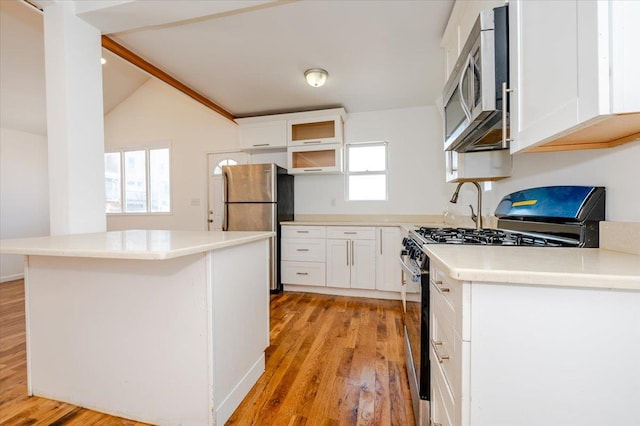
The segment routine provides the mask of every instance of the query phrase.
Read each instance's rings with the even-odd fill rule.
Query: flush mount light
[[[106,64],[107,60],[103,57],[101,59],[101,63],[102,65]]]
[[[310,69],[305,71],[304,75],[307,82],[310,86],[315,87],[319,87],[325,84],[328,77],[328,72],[323,69],[316,68],[314,69]]]

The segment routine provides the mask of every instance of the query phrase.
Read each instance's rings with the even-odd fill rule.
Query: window
[[[170,163],[169,148],[157,148],[152,149],[139,149],[105,153],[105,179],[106,213],[165,213],[170,212]]]
[[[353,201],[360,200],[387,200],[388,173],[387,142],[379,142],[377,143],[347,144],[347,174],[346,178],[347,188],[347,200]]]
[[[233,165],[237,165],[236,161],[232,159],[224,159],[218,163],[214,170],[214,175],[218,175],[222,174],[222,166]]]

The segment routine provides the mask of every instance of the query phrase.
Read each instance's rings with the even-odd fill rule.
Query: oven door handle
[[[406,263],[404,259],[405,255],[401,252],[399,258],[402,267],[405,271],[407,273],[412,277],[412,281],[415,282],[419,282],[421,273],[419,269],[420,268],[413,268]]]

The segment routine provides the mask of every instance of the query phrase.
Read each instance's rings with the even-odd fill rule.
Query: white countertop
[[[422,223],[406,222],[394,222],[370,220],[366,220],[364,221],[291,221],[281,222],[281,225],[286,226],[340,226],[347,227],[351,226],[376,227],[403,227],[410,230],[419,226],[436,227],[445,227],[446,225],[441,222],[426,222]]]
[[[533,284],[576,287],[622,289],[640,291],[640,256],[595,248],[564,248],[460,245],[428,244],[423,246],[430,259],[449,276],[457,280],[523,284]]]
[[[152,230],[126,230],[98,233],[29,238],[8,240],[0,240],[0,253],[6,254],[101,258],[153,260],[169,259],[247,243],[275,236],[275,232],[243,232],[237,231],[227,232]]]

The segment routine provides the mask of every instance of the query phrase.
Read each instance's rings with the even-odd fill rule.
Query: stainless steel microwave
[[[462,152],[501,149],[508,148],[508,105],[506,93],[508,84],[508,5],[493,9],[482,11],[475,23],[456,63],[452,73],[444,89],[443,95],[445,130],[444,149]]]

